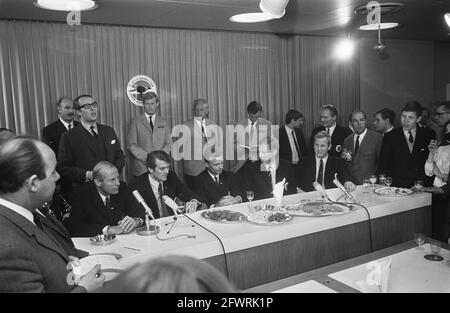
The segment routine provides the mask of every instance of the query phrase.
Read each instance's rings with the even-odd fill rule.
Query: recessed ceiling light
[[[64,11],[83,11],[90,10],[94,9],[98,7],[98,0],[34,0],[34,5],[40,8],[49,10]]]
[[[446,13],[444,16],[446,22],[449,27],[450,27],[450,13]]]
[[[399,24],[394,22],[391,22],[387,23],[378,23],[363,25],[358,28],[361,30],[376,30],[381,29],[381,30],[385,29],[389,29],[394,28],[399,26]]]
[[[257,12],[255,13],[247,13],[235,15],[229,18],[230,22],[245,23],[254,23],[268,21],[277,18],[273,15],[268,13],[262,12]]]

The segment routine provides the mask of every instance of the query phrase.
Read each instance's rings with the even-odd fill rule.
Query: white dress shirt
[[[364,138],[367,133],[367,129],[365,129],[365,131],[363,133],[359,134],[359,135],[355,133],[354,135],[353,146],[355,149],[357,137],[359,136],[359,144],[360,146]]]
[[[335,124],[331,127],[329,127],[329,135],[332,136],[337,124]],[[327,131],[327,127],[325,127],[325,132]]]
[[[417,129],[417,127],[410,131],[408,131],[403,128],[403,130],[406,140],[407,143],[411,154],[412,153],[413,148],[416,137]],[[409,132],[411,132],[414,140],[413,143],[410,143],[409,138]]]
[[[316,176],[316,181],[318,181],[318,176],[319,172],[320,162],[321,159],[316,156],[315,158],[316,160],[316,173],[315,178]],[[323,183],[325,183],[324,179],[325,175],[326,163],[327,163],[328,155],[327,153],[327,156],[323,158],[322,157],[323,165],[323,175],[322,179]]]
[[[97,134],[98,134],[98,130],[97,125],[96,123],[92,124],[86,123],[81,120],[82,121],[80,121],[84,129],[85,129],[92,135],[93,135],[91,131],[91,126],[94,126],[94,129]]]
[[[150,115],[145,112],[144,111],[147,120],[150,126],[150,119],[152,119],[152,123],[154,127],[155,123],[156,114]]]
[[[0,198],[0,205],[4,206],[22,216],[28,220],[32,223],[35,224],[32,212],[31,212],[23,207],[2,198]]]
[[[295,135],[295,140],[296,140],[298,144],[298,139],[295,134],[295,132],[294,130],[289,127],[286,124],[285,127],[288,137],[292,153],[292,164],[298,164],[300,156],[299,155],[295,144],[294,137]],[[292,133],[293,131],[294,131],[294,133]]]
[[[215,175],[211,173],[211,172],[207,170],[208,174],[210,175],[213,180],[214,181],[215,181],[215,177],[217,177],[217,181],[219,184],[220,180],[220,176],[219,175],[221,174],[217,174]]]
[[[59,119],[63,125],[64,125],[67,130],[69,130],[69,126],[70,124],[70,129],[73,129],[74,126],[73,121],[72,119],[71,123],[67,123],[67,122],[60,118]]]

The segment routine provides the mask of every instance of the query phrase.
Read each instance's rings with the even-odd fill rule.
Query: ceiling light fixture
[[[446,13],[444,16],[446,22],[449,28],[450,26],[450,13]]]
[[[98,7],[98,0],[34,0],[34,4],[35,6],[43,9],[59,11],[85,11],[94,9]]]
[[[393,22],[388,22],[384,23],[378,23],[363,25],[358,28],[361,30],[367,31],[370,30],[382,30],[394,28],[399,26],[399,23]]]
[[[289,0],[261,0],[259,6],[262,12],[247,13],[235,15],[229,18],[230,22],[247,23],[252,23],[268,21],[274,19],[278,19],[283,17],[285,13],[285,9]]]

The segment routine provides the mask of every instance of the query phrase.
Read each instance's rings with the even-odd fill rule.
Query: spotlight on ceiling
[[[347,38],[343,39],[341,39],[336,45],[334,51],[334,55],[337,59],[342,60],[346,60],[350,59],[353,55],[355,48],[355,44],[351,39]]]
[[[278,19],[283,17],[285,13],[285,9],[289,0],[261,0],[259,6],[262,12],[247,13],[235,15],[229,18],[230,22],[247,23],[252,23],[268,21],[274,19]]]
[[[446,13],[444,16],[446,22],[449,28],[450,26],[450,13]]]
[[[381,22],[383,23],[378,23],[363,25],[358,28],[361,30],[366,30],[364,31],[373,30],[383,30],[388,29],[395,28],[399,26],[399,23],[393,22]]]
[[[85,11],[94,9],[98,7],[98,0],[33,0],[35,6],[43,9],[59,11]]]

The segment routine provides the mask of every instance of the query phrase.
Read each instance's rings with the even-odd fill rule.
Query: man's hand
[[[435,154],[438,147],[437,146],[437,141],[435,140],[431,140],[428,146],[428,150],[433,154]]]
[[[85,288],[89,294],[90,293],[97,291],[101,288],[102,288],[105,280],[105,275],[101,273],[101,266],[98,264],[92,268],[86,275],[82,277],[78,285]]]
[[[356,190],[356,185],[352,182],[348,181],[344,183],[344,186],[347,191],[348,192],[352,192]]]
[[[125,216],[118,224],[122,229],[124,233],[128,233],[135,229],[137,226],[137,221],[134,219],[128,216]]]
[[[120,234],[124,232],[123,228],[119,225],[114,225],[116,226],[109,226],[107,229],[107,234],[110,235],[116,235]]]
[[[240,202],[236,202],[237,200],[236,198],[229,195],[227,195],[223,197],[216,203],[215,207],[220,207],[234,204]]]

